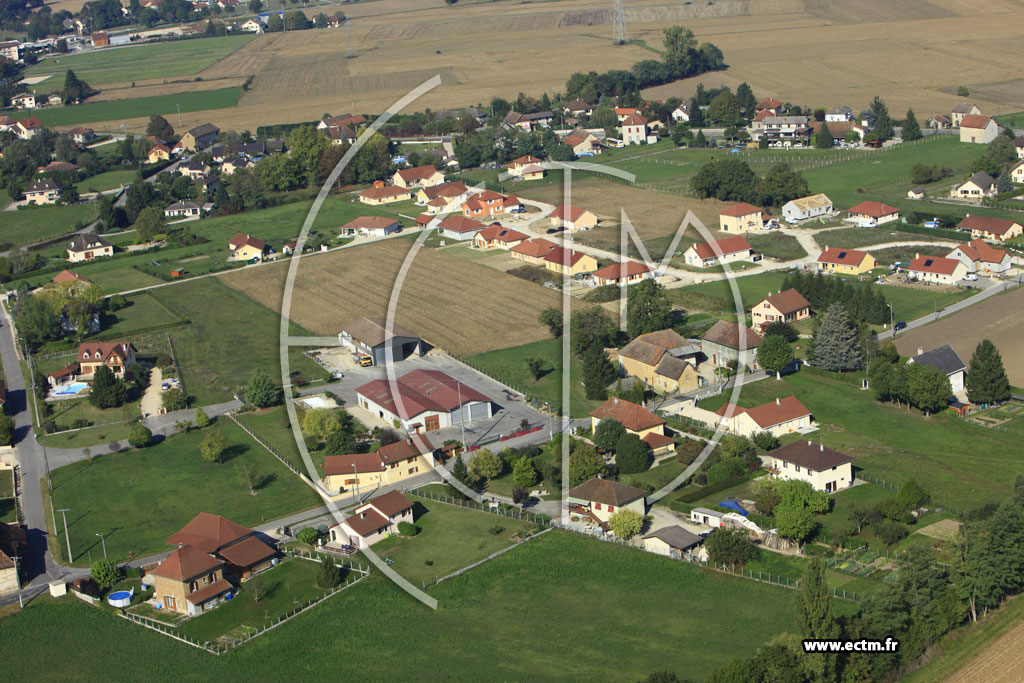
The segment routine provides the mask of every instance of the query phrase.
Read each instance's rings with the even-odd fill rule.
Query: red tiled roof
[[[898,213],[898,208],[890,206],[880,202],[868,200],[848,209],[848,213],[852,215],[866,215],[873,218],[879,218]]]
[[[342,229],[357,229],[361,228],[372,229],[385,229],[397,225],[397,219],[381,216],[363,216],[356,218],[342,226]]]
[[[387,493],[369,500],[368,503],[372,505],[384,515],[389,517],[400,514],[413,507],[413,503],[398,491],[391,491]]]
[[[479,237],[487,241],[497,241],[506,243],[516,241],[529,240],[529,236],[510,228],[506,228],[498,224],[487,227],[477,233]]]
[[[651,449],[656,449],[667,445],[674,444],[674,438],[653,432],[651,432],[642,437],[642,439]]]
[[[218,554],[229,563],[237,567],[246,568],[259,564],[271,558],[276,554],[276,550],[255,536],[250,537],[220,550]]]
[[[437,173],[437,169],[432,165],[425,166],[399,170],[396,174],[405,181],[415,180],[420,180],[427,179]]]
[[[525,155],[513,160],[509,165],[524,165],[537,164],[542,163],[542,160],[531,155]]]
[[[232,588],[231,582],[221,579],[207,587],[186,596],[186,598],[191,604],[200,605],[209,600],[219,596],[228,591]]]
[[[829,263],[839,265],[846,265],[859,266],[864,260],[867,255],[867,252],[850,249],[840,249],[832,247],[826,247],[818,257],[817,262],[822,263]]]
[[[373,472],[381,472],[386,470],[379,453],[363,453],[364,454],[329,455],[324,457],[324,476]]]
[[[396,398],[392,393],[391,383],[382,379],[372,381],[357,388],[357,393],[393,414],[399,415],[404,419],[408,419],[428,411],[449,412],[460,406],[460,396],[462,405],[472,402],[489,402],[490,399],[478,391],[440,371],[420,369],[408,373],[397,379],[397,391],[403,403],[402,410],[398,408]]]
[[[961,265],[960,261],[948,258],[933,256],[925,256],[917,255],[907,269],[912,272],[921,272],[945,275],[952,275],[957,267]]]
[[[985,128],[992,119],[990,116],[975,114],[968,114],[963,117],[960,124],[960,128],[970,128],[981,129]]]
[[[559,219],[573,222],[579,219],[586,211],[586,210],[580,207],[568,206],[564,204],[560,204],[547,216],[550,218],[557,218]]]
[[[95,354],[100,353],[100,360],[105,361],[109,358],[115,358],[123,363],[129,357],[129,350],[134,351],[133,345],[129,342],[89,342],[78,345],[78,361],[96,361]]]
[[[957,246],[960,251],[974,262],[995,263],[1001,263],[1008,253],[1003,250],[997,249],[989,245],[981,239],[976,239],[966,243]]]
[[[197,515],[179,531],[170,537],[166,543],[173,545],[191,545],[204,552],[211,553],[218,551],[219,549],[253,533],[251,529],[247,528],[219,515],[202,512]]]
[[[420,188],[419,192],[422,192],[429,201],[440,197],[457,197],[467,192],[469,190],[462,181],[449,181],[435,186]]]
[[[201,575],[215,570],[224,565],[223,561],[191,545],[185,545],[174,551],[160,563],[158,567],[149,572],[153,575],[177,581],[184,582]]]
[[[614,506],[623,506],[646,496],[647,491],[606,479],[594,478],[572,489],[568,493],[569,497]]]
[[[624,262],[611,264],[600,269],[591,274],[594,278],[616,280],[622,278],[627,278],[646,273],[652,271],[646,264],[630,260]]]
[[[579,262],[585,255],[581,252],[566,249],[562,247],[557,246],[548,251],[544,257],[545,261],[562,265],[572,266]]]
[[[750,204],[741,202],[732,205],[721,211],[719,215],[734,217],[740,217],[752,214],[756,214],[760,215],[762,211],[761,209]]]
[[[607,418],[615,419],[628,430],[636,432],[665,424],[665,420],[647,410],[643,406],[618,398],[611,398],[589,414],[599,420]]]
[[[411,190],[395,186],[384,186],[380,187],[371,187],[359,193],[361,197],[373,199],[378,199],[402,195],[411,195]]]
[[[701,339],[735,350],[750,350],[758,347],[763,339],[759,334],[748,328],[742,327],[731,321],[719,320],[702,335]],[[741,332],[746,342],[741,345]]]
[[[63,270],[51,279],[54,283],[73,282],[91,283],[91,281],[80,275],[71,271]]]
[[[459,214],[455,214],[446,218],[440,222],[439,227],[443,230],[458,233],[475,232],[484,228],[483,224]]]
[[[1009,231],[1015,225],[1020,225],[1016,221],[1005,219],[980,216],[975,215],[966,217],[958,224],[958,227],[970,230],[975,230],[988,233],[995,235],[1002,235]]]
[[[745,413],[760,427],[765,429],[809,415],[810,412],[794,395],[748,409],[728,404],[724,405],[716,411],[716,414],[724,416],[731,407],[733,416]]]
[[[543,238],[535,238],[517,245],[510,250],[516,253],[520,253],[526,256],[542,258],[553,249],[557,248],[556,244]]]
[[[373,508],[367,508],[347,518],[345,522],[348,526],[360,536],[364,537],[377,531],[389,525],[389,520],[383,516]]]
[[[379,447],[377,453],[384,463],[391,463],[418,456],[424,453],[432,452],[433,448],[429,441],[424,436],[417,436],[416,439],[407,439],[398,441],[394,443]]]
[[[765,300],[778,310],[783,316],[810,307],[810,303],[796,290],[792,288],[773,295],[768,296]]]
[[[636,114],[632,114],[625,119],[621,122],[620,126],[639,126],[648,124],[648,119],[642,116]]]
[[[742,251],[749,251],[751,248],[747,240],[744,236],[733,236],[721,239],[714,242],[703,242],[695,243],[693,246],[698,257],[702,259],[709,259],[717,256],[716,245],[723,255],[727,255]]]
[[[769,97],[764,99],[756,105],[756,110],[771,109],[776,109],[784,105],[783,103],[771,97]]]

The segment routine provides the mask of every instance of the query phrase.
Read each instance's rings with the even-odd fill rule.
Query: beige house
[[[996,138],[999,132],[999,126],[992,117],[975,114],[968,114],[961,119],[960,126],[960,141],[964,143],[987,144]]]
[[[703,382],[696,369],[700,348],[671,329],[667,329],[640,335],[617,352],[617,361],[626,374],[636,378],[655,391],[663,393],[689,392],[702,386]]]
[[[188,130],[184,133],[176,146],[184,150],[193,151],[200,150],[214,143],[219,133],[219,128],[210,123],[205,123]]]
[[[607,523],[611,516],[620,510],[627,509],[644,515],[646,511],[646,491],[637,488],[606,479],[595,478],[569,490],[566,503],[571,511],[575,510],[588,516],[601,523]]]
[[[981,111],[979,107],[973,103],[964,101],[959,103],[952,108],[950,121],[953,127],[960,127],[965,116],[980,115]],[[940,114],[937,118],[944,119]]]
[[[74,237],[67,248],[67,260],[71,262],[82,262],[105,256],[112,256],[114,252],[114,245],[102,237],[92,234],[79,234]]]
[[[642,406],[613,396],[589,414],[592,420],[591,425],[592,430],[596,429],[600,421],[604,419],[614,419],[625,427],[626,431],[637,435],[642,438],[651,433],[664,435],[665,420],[647,410]]]
[[[487,227],[481,230],[474,235],[474,247],[478,249],[492,249],[496,248],[501,249],[508,250],[520,245],[529,239],[529,235],[522,233],[518,231],[496,224]]]
[[[432,214],[449,212],[457,202],[468,194],[468,189],[462,181],[450,181],[438,185],[419,188],[414,197],[416,203],[429,206]]]
[[[968,272],[967,266],[959,260],[942,257],[917,255],[908,268],[908,275],[913,279],[923,282],[952,285],[961,281]]]
[[[569,230],[584,230],[592,228],[596,226],[598,222],[597,216],[593,212],[579,207],[569,206],[562,204],[556,207],[548,216],[552,226],[559,227]]]
[[[989,175],[983,172],[977,172],[964,182],[956,185],[951,190],[950,195],[952,198],[979,202],[986,197],[993,197],[997,192],[995,180]]]
[[[364,203],[377,206],[412,199],[414,193],[410,189],[397,186],[388,186],[381,184],[375,184],[374,187],[369,188],[359,193],[359,200]]]
[[[171,156],[171,151],[165,144],[157,144],[149,150],[147,157],[149,163],[154,164],[163,161],[169,160]]]
[[[683,252],[684,261],[689,267],[707,268],[734,262],[749,261],[753,259],[753,250],[744,236],[737,235],[712,242],[702,242],[694,243]]]
[[[1009,253],[1003,250],[997,249],[980,239],[975,239],[959,245],[947,255],[947,258],[959,260],[966,266],[969,273],[977,272],[1002,273],[1008,271],[1012,264]]]
[[[432,165],[403,169],[395,172],[392,177],[392,184],[402,188],[427,187],[439,185],[445,182],[445,176]]]
[[[512,161],[507,167],[510,175],[518,177],[524,177],[528,168],[535,166],[539,168],[542,176],[544,169],[539,167],[544,161],[531,155],[524,155]]]
[[[60,184],[50,178],[41,178],[33,180],[24,191],[27,203],[36,205],[55,204],[60,200],[61,190]]]
[[[644,535],[642,539],[646,550],[653,553],[678,558],[682,558],[692,553],[698,552],[699,547],[703,541],[702,537],[691,532],[678,525],[674,525],[661,528]]]
[[[513,259],[519,260],[534,265],[545,265],[545,257],[554,249],[559,248],[555,243],[543,238],[536,238],[523,242],[509,250]]]
[[[396,532],[398,525],[403,522],[412,523],[414,518],[413,511],[413,503],[398,491],[393,491],[371,499],[354,509],[353,514],[340,523],[331,527],[329,531],[330,545],[349,545],[359,549],[366,548]]]
[[[754,328],[760,330],[775,322],[795,323],[810,317],[811,313],[811,305],[797,290],[793,288],[770,295],[751,308],[751,315]]]
[[[645,279],[651,278],[654,274],[646,264],[630,260],[624,262],[611,264],[593,272],[592,277],[598,286],[613,285],[628,285],[637,283]]]
[[[899,209],[876,201],[864,201],[848,210],[849,220],[863,227],[871,227],[898,220],[899,218]]]
[[[980,216],[966,216],[958,225],[959,230],[970,231],[972,238],[993,241],[1004,241],[1019,237],[1024,233],[1024,226],[1019,222],[1013,220]]]
[[[701,351],[714,368],[727,368],[732,363],[758,370],[757,357],[757,349],[762,339],[758,333],[748,328],[729,321],[719,320],[701,336]]]
[[[826,246],[817,259],[815,265],[819,271],[827,273],[836,273],[844,275],[858,275],[869,272],[876,267],[876,259],[868,252],[851,249],[840,249]]]
[[[234,586],[224,578],[223,571],[225,562],[190,545],[186,545],[174,551],[148,574],[154,578],[154,598],[161,604],[161,608],[182,614],[195,615],[216,606],[227,597]]]
[[[434,467],[433,448],[429,441],[423,436],[416,437],[380,447],[377,452],[372,453],[326,456],[324,460],[324,487],[329,490],[338,492],[355,491],[361,494],[388,484],[399,482],[410,477],[430,471]]]
[[[762,229],[763,225],[762,210],[758,207],[745,203],[737,203],[720,212],[719,217],[721,231],[734,234],[743,233]]]
[[[793,480],[806,481],[816,490],[825,492],[830,494],[850,487],[854,479],[852,466],[853,458],[844,454],[808,440],[798,440],[768,453],[761,458],[765,467],[774,477],[784,480]]]
[[[575,275],[585,273],[591,273],[597,270],[597,260],[594,256],[557,246],[553,249],[549,250],[543,258],[545,267],[549,270],[564,275]]]
[[[648,119],[637,113],[633,113],[620,120],[619,130],[621,139],[625,145],[645,144],[649,142]]]
[[[262,258],[266,251],[266,243],[262,240],[246,234],[238,233],[228,241],[229,252],[231,252],[228,258],[229,261],[245,261],[258,260]]]
[[[107,366],[116,377],[123,378],[125,370],[128,366],[136,363],[136,350],[131,342],[87,342],[79,345],[77,354],[78,376],[83,379],[91,379],[95,372],[102,366]]]
[[[602,149],[600,141],[593,133],[577,128],[563,138],[561,142],[571,148],[575,156],[592,156],[601,153]]]
[[[6,523],[0,522],[0,595],[18,591],[21,585],[19,566],[20,558],[25,558],[27,549],[25,528],[16,523]],[[0,471],[10,475],[10,469]]]
[[[759,432],[765,431],[780,437],[793,432],[804,433],[811,430],[812,416],[809,410],[794,396],[778,398],[774,401],[748,409],[727,403],[717,410],[716,414],[722,417],[726,429],[731,432],[748,438]]]
[[[1024,161],[1019,161],[1009,171],[1012,182],[1019,184],[1024,184]],[[1024,147],[1018,147],[1018,155],[1020,156],[1023,151],[1024,153]]]

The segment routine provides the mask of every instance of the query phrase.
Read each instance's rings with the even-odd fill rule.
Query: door
[[[425,418],[425,428],[427,432],[435,431],[440,428],[439,421],[439,416],[435,415],[430,415]]]

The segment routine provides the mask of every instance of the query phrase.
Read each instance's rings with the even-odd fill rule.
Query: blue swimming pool
[[[74,382],[53,392],[56,395],[76,395],[89,386],[87,383],[81,382]]]

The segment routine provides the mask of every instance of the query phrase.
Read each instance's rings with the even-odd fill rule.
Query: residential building
[[[201,215],[202,211],[202,205],[189,201],[180,201],[172,204],[165,208],[164,213],[165,217],[197,217]]]
[[[748,438],[759,432],[768,432],[776,436],[782,436],[793,432],[805,433],[812,430],[812,414],[795,396],[789,396],[748,409],[727,403],[717,410],[716,414],[722,417],[723,424],[728,431]]]
[[[77,353],[77,361],[79,368],[79,376],[84,379],[91,379],[95,372],[102,366],[106,366],[117,377],[123,377],[127,367],[136,363],[136,350],[131,342],[87,342],[79,345]]]
[[[973,103],[964,101],[956,105],[952,108],[950,121],[953,127],[961,127],[963,119],[967,116],[974,116],[981,115],[981,111],[979,107]]]
[[[397,219],[381,216],[361,216],[350,221],[340,228],[340,237],[364,236],[371,237],[384,237],[399,231],[399,224]]]
[[[543,259],[545,267],[550,270],[563,275],[575,275],[583,273],[591,273],[597,270],[597,258],[591,255],[557,246],[547,252]]]
[[[861,138],[862,133],[853,121],[837,122],[823,122],[812,120],[808,122],[811,134],[816,136],[820,134],[823,128],[827,125],[829,133],[833,141],[833,145],[838,146],[845,142],[847,136],[851,131],[856,133]]]
[[[231,251],[228,261],[249,261],[262,259],[266,251],[266,244],[264,240],[252,237],[249,234],[237,233],[228,242],[229,251]]]
[[[1019,184],[1024,184],[1024,161],[1020,161],[1013,165],[1008,172],[1010,175],[1012,182]],[[1019,155],[1024,148],[1018,148],[1018,155]]]
[[[772,97],[768,97],[759,102],[755,107],[755,113],[769,112],[773,115],[777,115],[783,113],[784,109],[784,103]]]
[[[22,93],[11,98],[11,105],[20,109],[32,109],[38,107],[37,99],[35,95],[31,93]]]
[[[702,242],[694,243],[683,252],[684,263],[689,266],[703,268],[707,268],[729,263],[753,260],[753,250],[744,236],[738,235],[711,242]]]
[[[626,375],[637,378],[646,386],[660,393],[688,392],[701,387],[704,383],[697,371],[698,358],[701,352],[700,344],[694,344],[671,329],[666,329],[637,336],[617,352],[617,361]]]
[[[190,547],[215,556],[225,563],[224,571],[226,575],[241,579],[247,578],[270,567],[277,552],[275,548],[268,544],[252,529],[245,527],[219,515],[202,512],[197,515],[179,531],[170,537],[166,543],[182,547]]]
[[[317,130],[324,130],[334,127],[349,127],[354,128],[365,124],[367,121],[365,117],[361,115],[354,115],[346,113],[338,116],[329,116],[320,121],[317,126]]]
[[[255,162],[247,157],[239,155],[227,158],[223,160],[220,167],[221,175],[230,176],[237,170],[242,169],[251,169],[255,167]]]
[[[983,172],[977,172],[964,182],[956,185],[952,189],[950,195],[953,198],[980,202],[986,197],[993,197],[997,192],[995,180],[989,175]]]
[[[589,413],[591,420],[591,429],[595,430],[602,419],[612,419],[620,423],[629,433],[633,433],[642,438],[651,433],[664,435],[665,420],[641,406],[617,397],[613,397],[607,400],[597,408]]]
[[[375,184],[374,187],[369,188],[359,193],[358,197],[361,202],[372,205],[382,205],[402,201],[410,200],[413,196],[412,190],[396,186],[379,185]]]
[[[634,284],[654,276],[654,274],[646,264],[631,260],[627,260],[620,263],[614,263],[594,271],[591,275],[598,286],[615,285],[627,285]]]
[[[15,124],[15,120],[9,116],[5,115],[0,115],[0,132],[4,132],[10,130],[12,130]]]
[[[171,156],[171,151],[165,144],[156,144],[148,151],[147,159],[149,163],[153,164],[169,160]]]
[[[463,204],[462,208],[462,212],[464,216],[472,218],[484,218],[505,212],[505,195],[486,189],[474,195]]]
[[[622,509],[626,509],[636,512],[642,516],[646,513],[646,491],[607,479],[595,478],[569,490],[566,502],[570,506],[570,510],[574,509],[587,514],[600,523],[607,523],[611,516]]]
[[[568,103],[564,108],[564,111],[572,116],[591,116],[593,111],[593,106],[577,98]]]
[[[992,117],[972,114],[964,115],[960,122],[960,141],[966,143],[987,144],[996,138],[999,132],[999,126]]]
[[[475,234],[474,239],[474,247],[480,249],[490,249],[495,248],[508,250],[521,244],[529,239],[529,235],[523,233],[510,228],[506,228],[498,224],[494,224],[483,229]]]
[[[250,158],[260,158],[266,155],[268,144],[260,139],[259,141],[235,144],[217,145],[211,148],[210,153],[214,162],[218,163],[222,163],[227,159],[240,156]]]
[[[837,273],[845,275],[859,275],[873,270],[877,265],[876,260],[869,252],[851,249],[842,249],[826,246],[819,255],[815,263],[816,268],[820,271],[828,273]]]
[[[39,119],[35,117],[30,117],[16,122],[13,127],[14,132],[20,139],[25,140],[31,139],[43,126]]]
[[[27,557],[27,544],[25,528],[17,523],[6,523],[0,522],[0,595],[16,592],[21,588],[22,568],[27,565],[19,565],[21,560]]]
[[[657,529],[643,536],[644,548],[649,552],[681,559],[696,551],[703,541],[702,537],[692,533],[678,524]]]
[[[534,265],[544,265],[547,254],[558,246],[555,243],[543,238],[534,238],[521,243],[510,249],[510,255],[515,259]]]
[[[840,106],[827,111],[825,117],[825,121],[830,123],[835,122],[845,122],[853,120],[853,113],[851,108],[846,106]]]
[[[701,338],[701,346],[702,352],[714,368],[727,368],[732,363],[758,370],[756,351],[762,339],[758,333],[748,328],[729,321],[719,320],[707,330]]]
[[[211,145],[215,142],[219,132],[219,128],[210,123],[204,123],[190,129],[184,133],[178,143],[182,149],[190,151],[196,151],[201,150]]]
[[[381,447],[374,453],[326,456],[324,462],[324,488],[341,493],[352,491],[362,496],[379,487],[396,483],[413,476],[431,471],[434,466],[433,447],[427,439],[420,435]]]
[[[763,229],[762,209],[747,203],[736,203],[719,212],[720,231],[735,234]]]
[[[50,178],[41,178],[33,180],[25,189],[24,192],[27,204],[43,205],[56,203],[60,200],[61,188],[60,184]]]
[[[849,220],[863,227],[871,227],[898,220],[899,218],[899,209],[876,201],[864,201],[848,210]]]
[[[1019,159],[1024,159],[1024,135],[1023,135],[1017,137],[1013,140],[1018,160]]]
[[[917,354],[907,361],[907,365],[916,364],[933,367],[939,370],[948,378],[952,392],[956,395],[965,389],[965,379],[967,371],[967,366],[950,344],[946,344],[925,352],[923,348],[917,348]]]
[[[824,194],[818,194],[792,200],[783,205],[782,212],[784,219],[791,224],[811,219],[829,216],[834,212],[833,202]]]
[[[455,214],[447,217],[439,223],[440,232],[444,237],[461,241],[473,239],[477,232],[485,228],[484,224],[466,217],[460,214]]]
[[[91,128],[78,126],[70,129],[66,132],[75,142],[77,144],[82,145],[95,138],[95,131]]]
[[[691,102],[687,99],[674,109],[670,114],[674,122],[689,122],[691,115]]]
[[[194,180],[208,176],[211,170],[210,166],[202,162],[187,162],[178,166],[177,169],[183,175],[193,180]]]
[[[752,307],[751,312],[753,327],[758,330],[762,330],[769,325],[775,322],[796,323],[811,316],[811,304],[796,290],[791,288],[768,296]]]
[[[92,284],[91,281],[77,273],[67,270],[62,270],[50,280],[54,283],[59,284],[69,283],[74,286]]]
[[[577,230],[585,230],[593,228],[597,225],[598,221],[597,217],[592,211],[575,206],[568,206],[564,204],[559,204],[548,216],[553,227],[560,227],[570,231]]]
[[[1006,219],[978,216],[966,216],[958,225],[959,230],[970,231],[972,238],[994,241],[1006,241],[1020,236],[1024,231],[1024,225],[1017,221]]]
[[[356,389],[359,406],[388,423],[396,425],[411,433],[428,432],[492,417],[492,404],[489,398],[466,384],[440,371],[419,369],[406,374],[397,379],[399,402],[392,393],[391,383],[386,380],[374,380]]]
[[[525,114],[513,111],[510,111],[503,120],[502,126],[507,129],[517,129],[530,132],[539,128],[547,128],[554,119],[554,115],[551,111],[537,112]]]
[[[562,138],[561,142],[571,148],[574,155],[578,157],[585,156],[593,156],[602,152],[602,144],[598,137],[592,133],[583,129],[577,128]]]
[[[621,138],[625,145],[645,144],[653,140],[649,139],[648,120],[641,115],[634,113],[621,120],[619,127]],[[653,141],[657,141],[657,137],[655,134]]]
[[[915,259],[911,262],[908,268],[909,277],[918,281],[951,285],[960,282],[967,273],[967,267],[960,261],[955,259],[933,256],[926,256],[916,255]]]
[[[968,273],[983,272],[996,274],[1006,272],[1011,267],[1012,263],[1009,253],[1003,250],[994,248],[979,238],[959,245],[947,255],[947,258],[958,260],[965,265]]]
[[[526,169],[533,166],[539,166],[544,162],[540,159],[530,155],[524,155],[512,161],[507,167],[510,175],[518,177],[523,177]],[[542,173],[544,169],[540,169]]]
[[[241,24],[241,30],[244,32],[249,32],[258,34],[262,34],[264,31],[264,27],[263,23],[254,19],[250,19]],[[230,0],[219,0],[219,2],[227,2]],[[238,3],[236,2],[231,2],[232,6]]]
[[[443,210],[436,212],[441,213],[448,211],[450,206],[455,205],[460,200],[469,194],[468,187],[461,181],[449,181],[436,186],[422,187],[415,193],[415,201],[419,204],[429,204],[435,200],[441,199]]]
[[[6,41],[0,41],[0,58],[8,60],[12,62],[16,62],[20,61],[20,49],[21,43],[16,40],[10,40]]]
[[[937,114],[932,116],[928,119],[926,124],[928,128],[939,129],[948,129],[953,127],[952,121],[947,117],[941,114]]]
[[[196,615],[215,607],[228,597],[233,589],[232,584],[224,578],[223,571],[225,562],[192,546],[183,546],[174,551],[149,573],[154,582],[154,598],[164,609],[186,615]]]
[[[808,482],[813,489],[831,494],[852,486],[854,479],[852,466],[853,458],[842,453],[807,440],[798,440],[769,452],[761,458],[763,465],[774,477],[784,480],[796,480]]]
[[[347,545],[360,549],[368,547],[380,540],[397,532],[398,523],[414,523],[413,503],[396,490],[371,499],[364,504],[357,507],[350,516],[341,523],[330,527],[329,534],[331,545]]]
[[[750,135],[752,140],[757,141],[763,136],[773,141],[805,141],[810,137],[811,129],[808,117],[804,116],[767,116],[759,121],[755,120],[750,127]]]
[[[429,187],[439,185],[445,181],[445,176],[432,165],[403,169],[395,172],[392,177],[392,184],[396,186],[404,188],[423,187]]]
[[[67,260],[71,262],[81,262],[104,256],[111,256],[114,252],[114,245],[102,237],[94,234],[79,234],[72,239],[67,248]]]
[[[390,347],[391,353],[391,362],[399,362],[411,356],[421,356],[425,351],[425,345],[417,335],[398,324],[393,322],[389,333],[386,321],[381,318],[362,318],[344,326],[338,335],[340,345],[356,353],[370,357],[373,364],[378,365],[388,362],[387,355]]]
[[[915,187],[908,190],[907,195],[907,199],[923,199],[925,196],[925,191],[923,187]]]

